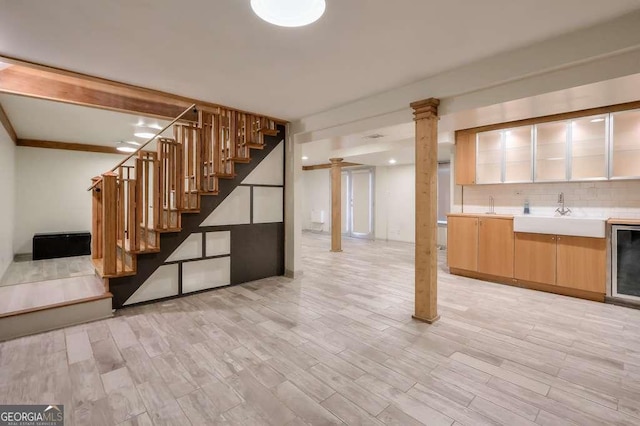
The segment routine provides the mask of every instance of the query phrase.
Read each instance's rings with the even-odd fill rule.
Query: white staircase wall
[[[127,305],[178,295],[179,293],[178,264],[170,264],[159,267],[136,291],[123,305]]]
[[[280,142],[255,169],[246,177],[242,183],[244,185],[271,185],[280,186],[284,185],[284,142]]]

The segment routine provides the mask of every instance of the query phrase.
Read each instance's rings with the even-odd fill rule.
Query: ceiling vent
[[[376,134],[372,134],[370,135],[364,136],[364,139],[377,139],[385,137],[385,135],[377,133]]]

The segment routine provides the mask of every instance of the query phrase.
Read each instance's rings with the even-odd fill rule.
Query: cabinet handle
[[[555,237],[550,238],[553,240],[555,240]]]
[[[559,241],[562,239],[559,237],[556,239]]]

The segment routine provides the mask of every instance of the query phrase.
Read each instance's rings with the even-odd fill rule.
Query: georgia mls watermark
[[[64,405],[0,405],[0,426],[64,426]]]

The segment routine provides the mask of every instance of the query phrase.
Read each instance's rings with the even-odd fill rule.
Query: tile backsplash
[[[558,194],[563,191],[565,200],[565,206],[572,210],[571,216],[587,217],[640,218],[640,180],[628,180],[626,181],[605,181],[546,183],[508,184],[460,186],[456,186],[453,207],[453,212],[478,213],[486,213],[489,208],[489,196],[493,197],[495,201],[495,212],[499,214],[522,214],[525,200],[529,201],[531,215],[553,215],[558,205]]]

